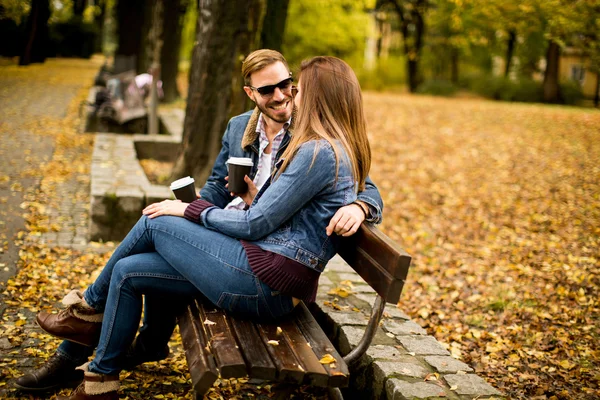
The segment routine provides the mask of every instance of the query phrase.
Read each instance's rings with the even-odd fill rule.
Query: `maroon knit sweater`
[[[252,243],[241,240],[240,241],[246,252],[250,266],[256,276],[274,290],[279,291],[284,294],[292,296],[307,302],[315,302],[320,272],[313,270],[294,260],[273,252],[267,251]],[[196,223],[200,223],[200,216],[203,211],[208,208],[215,205],[203,199],[198,199],[188,205],[184,214],[185,218]]]

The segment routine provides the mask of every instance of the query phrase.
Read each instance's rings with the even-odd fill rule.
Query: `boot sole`
[[[13,386],[19,390],[23,392],[34,392],[36,393],[41,392],[45,392],[62,389],[63,388],[73,388],[78,386],[83,380],[83,378],[79,380],[68,381],[63,384],[57,384],[50,386],[39,388],[41,387],[28,387],[20,385],[13,381]]]

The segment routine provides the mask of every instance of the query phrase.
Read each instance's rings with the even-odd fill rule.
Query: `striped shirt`
[[[262,112],[259,116],[256,131],[259,135],[259,154],[257,172],[253,181],[259,191],[270,175],[276,162],[276,156],[291,121],[291,118],[285,123],[280,131],[276,134],[271,143],[271,150],[270,154],[265,154],[265,149],[269,146],[269,141],[266,132],[263,115]],[[224,209],[239,209],[241,210],[245,208],[245,204],[240,197],[235,197]]]

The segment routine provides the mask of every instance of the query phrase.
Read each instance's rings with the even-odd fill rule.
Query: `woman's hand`
[[[326,233],[329,237],[333,232],[344,237],[350,236],[356,233],[362,223],[365,219],[365,213],[361,207],[357,204],[355,203],[342,207],[335,213],[326,229]]]
[[[163,215],[167,215],[183,217],[186,209],[189,203],[184,203],[180,200],[165,200],[158,203],[154,203],[146,207],[143,211],[143,215],[145,215],[152,219],[153,218]]]
[[[238,196],[249,206],[251,205],[258,192],[258,189],[252,180],[245,174],[244,179],[248,186],[248,191],[242,194],[230,192],[231,196]],[[228,182],[224,187],[228,188]],[[228,181],[228,176],[224,179]]]

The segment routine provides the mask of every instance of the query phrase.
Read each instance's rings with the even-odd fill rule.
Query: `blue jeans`
[[[160,318],[169,315],[165,329],[156,331],[164,335],[172,333],[175,314],[191,299],[201,294],[214,304],[232,313],[259,319],[273,319],[289,313],[293,308],[292,297],[273,290],[256,277],[250,267],[243,247],[238,240],[179,217],[164,216],[152,219],[143,216],[115,251],[97,279],[85,292],[85,301],[99,312],[104,312],[100,340],[94,359],[88,367],[90,371],[103,374],[116,374],[120,371],[124,354],[134,338],[138,328],[142,309],[142,294],[152,301],[147,307],[145,326],[160,325]],[[163,310],[152,316],[152,305],[160,302]]]

